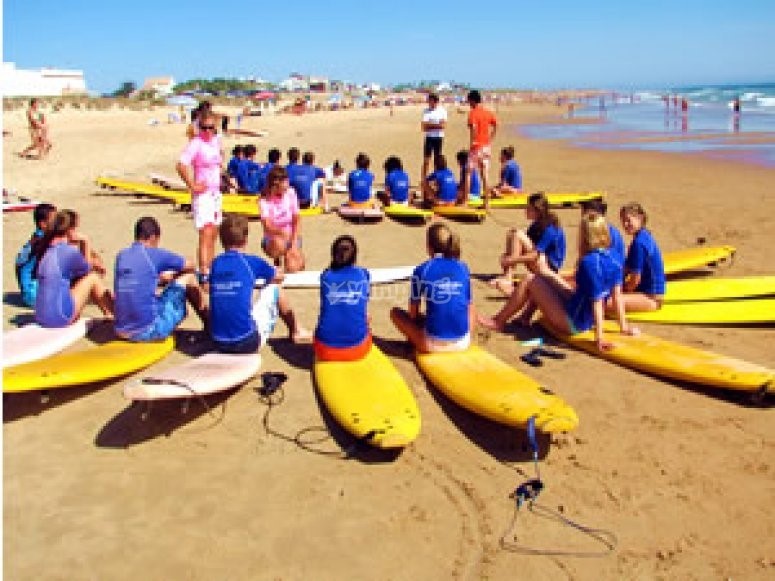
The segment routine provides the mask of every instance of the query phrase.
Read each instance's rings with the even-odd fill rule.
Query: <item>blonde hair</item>
[[[427,244],[434,254],[441,254],[446,258],[452,258],[459,259],[461,254],[460,241],[459,236],[451,231],[446,225],[439,223],[429,227],[427,234]]]
[[[608,224],[604,216],[594,213],[590,213],[582,216],[579,226],[579,257],[583,256],[593,250],[609,248],[611,243]]]

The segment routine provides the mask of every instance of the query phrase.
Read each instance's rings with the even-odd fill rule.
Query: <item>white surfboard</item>
[[[123,388],[123,394],[126,399],[137,401],[149,401],[195,397],[211,394],[230,389],[244,383],[257,375],[261,365],[261,357],[258,353],[241,355],[216,353],[209,353],[163,370],[154,370],[143,376],[126,383]]]
[[[407,279],[411,277],[415,267],[413,266],[403,266],[401,267],[375,268],[368,269],[371,276],[371,284],[385,284]],[[286,274],[283,282],[283,286],[289,288],[312,288],[320,286],[320,281],[321,271],[315,271],[309,270]]]
[[[377,221],[382,219],[384,217],[384,213],[381,207],[364,208],[352,207],[346,204],[343,204],[337,208],[337,213],[343,218],[350,220]]]
[[[69,326],[60,328],[44,328],[35,323],[30,324],[3,333],[2,369],[46,358],[63,350],[85,336],[88,330],[89,318],[82,318]]]

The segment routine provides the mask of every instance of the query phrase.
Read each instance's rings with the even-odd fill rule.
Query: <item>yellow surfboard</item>
[[[770,296],[775,296],[775,276],[750,276],[738,278],[705,278],[686,280],[669,281],[666,286],[665,302],[698,301],[720,300]]]
[[[750,298],[743,299],[665,303],[659,310],[647,312],[627,312],[627,318],[633,320],[669,324],[694,324],[723,325],[770,324],[775,323],[775,298]]]
[[[575,411],[559,397],[546,390],[536,381],[476,345],[463,352],[420,354],[416,356],[418,367],[433,385],[461,407],[499,423],[516,427],[525,427],[530,417],[535,417],[535,425],[538,430],[548,433],[566,432],[575,429],[578,424],[578,417]]]
[[[379,448],[396,448],[405,447],[419,435],[421,422],[419,409],[412,393],[392,362],[374,345],[367,356],[358,361],[340,362],[314,361],[313,371],[318,391],[322,400],[333,417],[343,428],[357,438],[363,438],[370,444]]]
[[[540,323],[559,339],[577,348],[615,363],[663,378],[689,382],[705,386],[752,392],[762,391],[775,392],[775,371],[766,367],[644,334],[636,336],[620,335],[616,322],[606,321],[604,329],[607,337],[614,345],[613,349],[601,352],[597,348],[593,330],[569,336],[552,329],[542,317]]]
[[[426,222],[431,219],[433,215],[433,211],[395,203],[383,207],[384,214],[398,221],[416,221]]]
[[[486,216],[486,211],[465,206],[449,205],[437,205],[432,208],[434,214],[447,218],[459,220],[483,222]]]
[[[180,194],[186,192],[174,192],[159,185],[107,177],[99,177],[95,179],[95,183],[102,188],[113,190],[117,189],[132,194],[150,197],[165,198],[175,197],[175,194]]]
[[[731,259],[736,251],[735,247],[729,246],[718,246],[714,247],[696,247],[680,250],[667,252],[663,252],[664,272],[668,275],[716,264]]]
[[[119,377],[149,366],[169,354],[174,349],[174,339],[170,337],[163,342],[137,343],[116,340],[94,347],[75,352],[62,353],[40,360],[8,368],[3,370],[3,393],[9,393],[62,388],[97,382]]]
[[[547,198],[550,206],[557,207],[571,207],[585,201],[603,199],[605,196],[605,192],[599,191],[591,191],[587,192],[550,192],[546,193]],[[523,194],[515,194],[494,198],[490,198],[489,205],[492,208],[499,208],[503,209],[514,208],[523,208],[527,206],[528,199],[531,194],[525,193]],[[467,201],[469,207],[479,208],[483,207],[484,203],[482,199],[475,199]]]

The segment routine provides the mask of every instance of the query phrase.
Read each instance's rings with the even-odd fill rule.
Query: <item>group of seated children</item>
[[[267,163],[261,164],[256,161],[257,148],[252,144],[235,146],[232,150],[232,156],[227,165],[226,172],[233,192],[258,195],[264,192],[268,184],[268,176],[273,167],[278,166],[282,155],[279,149],[273,148],[267,152]],[[288,162],[286,166],[290,186],[294,188],[301,208],[321,206],[327,212],[328,204],[326,194],[325,181],[328,177],[325,170],[315,165],[315,154],[309,150],[302,155],[298,148],[292,147],[287,152]],[[332,169],[332,173],[336,171],[338,163]]]
[[[245,216],[227,215],[218,229],[224,252],[213,260],[208,295],[195,279],[193,261],[159,247],[161,228],[153,217],[140,218],[135,225],[134,242],[116,256],[113,292],[105,286],[102,278],[104,271],[86,236],[79,232],[77,213],[62,209],[51,217],[52,208],[41,208],[35,215],[37,229],[32,241],[33,278],[38,282],[34,317],[44,327],[63,327],[75,321],[89,299],[114,321],[117,335],[129,341],[157,341],[169,336],[186,316],[186,302],[198,313],[217,350],[232,353],[253,353],[265,343],[279,317],[284,320],[294,343],[314,342],[316,357],[327,360],[354,360],[368,353],[372,340],[368,310],[370,278],[368,271],[356,265],[357,245],[351,236],[339,236],[332,245],[330,266],[321,275],[319,319],[314,335],[303,329],[280,286],[284,271],[247,252],[249,226]],[[625,256],[623,238],[605,219],[605,202],[589,202],[583,207],[579,229],[579,258],[573,275],[560,274],[565,254],[565,235],[541,193],[530,197],[527,215],[531,222],[527,232],[510,232],[500,264],[509,280],[516,264],[525,264],[527,272],[519,285],[498,287],[511,295],[504,307],[491,319],[474,312],[469,268],[461,259],[460,238],[444,224],[433,224],[427,229],[426,248],[429,259],[415,268],[412,278],[408,310],[393,308],[390,314],[394,325],[420,353],[467,350],[475,324],[501,331],[512,316],[520,314],[526,324],[536,307],[549,325],[562,333],[575,334],[593,328],[599,350],[612,347],[602,334],[604,314],[617,317],[622,334],[635,334],[639,331],[626,322],[625,311],[659,309],[666,288],[660,251],[646,227],[647,215],[638,203],[627,204],[620,210],[623,227],[633,240]],[[292,206],[296,201],[283,166],[275,166],[269,173],[266,199]],[[280,240],[300,249],[301,241],[291,221],[290,228],[261,243],[268,254]],[[254,303],[254,288],[262,287]],[[156,291],[160,283],[166,286],[160,294]]]

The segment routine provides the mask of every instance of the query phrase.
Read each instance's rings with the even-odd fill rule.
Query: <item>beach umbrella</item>
[[[191,107],[195,107],[198,105],[198,101],[194,98],[190,96],[186,95],[175,95],[166,99],[166,104],[176,106]]]

